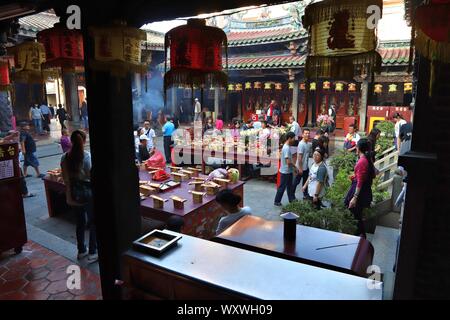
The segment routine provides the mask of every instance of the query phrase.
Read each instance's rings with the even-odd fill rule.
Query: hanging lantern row
[[[388,85],[388,93],[396,93],[398,90],[398,85],[393,83]],[[377,94],[381,94],[383,91],[383,85],[381,84],[375,84],[374,87],[374,93]],[[404,87],[403,91],[404,93],[408,93],[412,92],[412,83],[404,83]]]
[[[305,65],[305,76],[310,79],[324,78],[353,79],[363,68],[368,75],[381,69],[381,57],[376,50],[377,39],[376,34],[376,28],[371,28],[368,22],[367,8],[372,7],[383,8],[383,0],[361,0],[357,1],[351,0],[325,0],[323,1],[309,4],[305,9],[305,13],[302,20],[304,28],[308,31],[310,38],[310,46]]]
[[[146,39],[146,32],[139,29],[127,26],[126,22],[116,21],[110,26],[92,27],[89,29],[90,35],[94,38],[95,50],[95,59],[90,61],[90,65],[94,70],[105,71],[118,76],[125,76],[130,72],[135,72],[145,74],[147,71],[147,66],[141,62],[141,42]]]
[[[247,90],[252,89],[252,82],[246,82],[244,85],[239,83],[235,84],[228,84],[228,91],[242,91],[244,87]],[[336,82],[335,85],[335,91],[340,92],[344,91],[344,83]],[[331,82],[327,81],[323,81],[322,87],[325,91],[331,89]],[[348,86],[348,92],[355,92],[357,87],[355,83],[349,83]],[[273,90],[273,83],[267,81],[264,85],[264,90]],[[281,83],[274,83],[274,90],[283,90],[283,84]],[[311,82],[309,85],[309,90],[313,91],[316,90],[317,86],[316,82]],[[255,82],[253,85],[253,89],[262,89],[262,82]],[[306,90],[306,83],[299,83],[299,89],[303,91]],[[293,90],[295,86],[295,82],[289,82],[288,85],[289,90]]]
[[[84,57],[83,38],[81,32],[78,30],[70,30],[65,28],[61,23],[57,23],[53,28],[41,31],[37,33],[37,40],[44,45],[46,53],[46,60],[42,67],[45,68],[53,68],[57,67],[72,68],[84,66]]]
[[[46,55],[44,46],[40,43],[33,41],[28,41],[7,49],[8,53],[9,54],[14,56],[15,65],[14,68],[14,81],[18,82],[33,83],[43,83],[43,76],[41,70],[41,65],[46,61]]]
[[[228,64],[227,47],[227,37],[222,29],[214,27],[206,26],[206,19],[188,19],[187,24],[176,27],[167,32],[165,36],[165,65],[164,90],[172,86],[176,86],[182,84],[190,86],[195,85],[202,87],[209,83],[216,87],[227,87],[228,76],[222,69],[222,50],[225,49],[226,57],[226,68]],[[167,62],[170,61],[170,70],[167,71]],[[167,53],[170,48],[170,59]]]

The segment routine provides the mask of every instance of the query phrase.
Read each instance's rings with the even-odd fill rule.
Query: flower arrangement
[[[317,123],[318,123],[320,127],[326,127],[332,124],[334,121],[330,116],[326,114],[321,114],[317,119]]]

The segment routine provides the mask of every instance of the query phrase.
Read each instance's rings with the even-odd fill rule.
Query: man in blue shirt
[[[292,154],[290,148],[295,142],[295,134],[292,132],[288,132],[286,136],[286,141],[283,147],[281,152],[280,167],[280,184],[278,188],[274,203],[275,206],[281,206],[281,200],[287,188],[287,193],[289,201],[290,202],[296,201],[295,196],[292,191],[293,187],[293,174],[297,169],[295,165],[292,160]]]
[[[163,137],[164,141],[164,149],[166,161],[167,165],[171,163],[171,150],[170,148],[172,144],[172,135],[175,130],[175,126],[170,116],[166,116],[166,121],[163,127],[162,128]]]
[[[42,102],[40,109],[44,119],[43,120],[43,129],[48,132],[50,132],[50,125],[51,113],[50,109],[46,104],[45,102]]]

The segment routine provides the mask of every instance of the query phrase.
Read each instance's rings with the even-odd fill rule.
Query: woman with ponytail
[[[71,150],[63,155],[61,159],[61,164],[62,174],[66,187],[66,200],[76,214],[77,219],[76,232],[78,251],[77,259],[81,259],[88,256],[88,263],[98,261],[95,225],[94,226],[93,218],[92,193],[90,183],[91,159],[90,153],[84,150],[84,146],[86,142],[86,133],[80,130],[75,130],[72,134],[70,139],[72,144]],[[86,250],[85,241],[84,241],[87,222],[88,222],[90,234],[89,239],[89,251]]]
[[[372,184],[374,177],[375,179],[376,171],[373,162],[371,152],[371,144],[369,140],[364,138],[358,141],[356,149],[359,159],[354,169],[354,174],[351,178],[352,180],[352,184],[348,192],[345,200],[345,204],[349,209],[358,221],[358,228],[357,235],[362,235],[365,239],[366,235],[363,220],[363,209],[370,207],[372,200]]]

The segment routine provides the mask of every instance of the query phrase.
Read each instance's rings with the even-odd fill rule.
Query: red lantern
[[[9,66],[7,62],[0,61],[0,90],[4,90],[5,89],[10,85],[9,70]]]
[[[227,82],[227,76],[222,70],[222,48],[227,46],[227,39],[226,35],[221,29],[213,27],[207,26],[205,19],[189,19],[187,25],[183,25],[170,30],[165,37],[166,61],[167,64],[167,49],[170,48],[170,70],[165,75],[165,89],[168,87],[182,84],[191,86],[196,85],[203,87],[208,83],[214,86],[220,86],[225,87]]]
[[[450,1],[446,0],[435,0],[427,4],[417,7],[415,14],[416,33],[415,46],[418,51],[428,59],[440,61],[444,63],[450,63]]]
[[[44,68],[61,67],[72,67],[72,68],[84,65],[84,57],[83,40],[81,32],[77,30],[69,30],[64,28],[62,24],[58,23],[53,28],[41,31],[37,35],[38,41],[44,45],[46,53],[46,61],[43,65]]]

